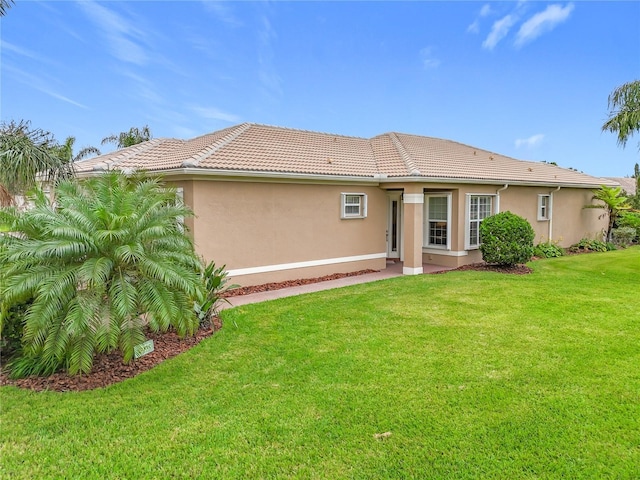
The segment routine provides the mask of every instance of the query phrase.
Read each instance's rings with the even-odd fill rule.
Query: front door
[[[402,210],[401,193],[390,192],[388,195],[388,211],[387,232],[386,236],[387,240],[387,258],[394,259],[401,259]]]

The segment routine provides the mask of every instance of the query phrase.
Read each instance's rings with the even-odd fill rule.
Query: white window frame
[[[364,193],[351,193],[345,192],[341,194],[341,219],[359,219],[366,218],[367,214],[367,195]],[[347,207],[352,207],[357,205],[359,207],[357,214],[347,212]],[[357,197],[361,200],[357,204],[352,202],[347,203],[348,197]]]
[[[439,193],[428,193],[424,195],[424,202],[425,204],[423,212],[424,219],[423,220],[423,248],[429,248],[445,250],[451,250],[451,237],[452,215],[452,194],[449,192],[445,192]],[[447,224],[446,231],[446,245],[436,244],[429,243],[430,231],[429,203],[432,198],[447,198],[447,216],[446,220]]]
[[[491,202],[489,216],[496,214],[497,202],[497,195],[488,193],[466,193],[465,224],[465,250],[474,250],[479,248],[480,244],[480,239],[479,228],[481,223],[484,218],[471,220],[471,199],[477,197],[489,197]],[[478,222],[478,238],[477,244],[471,244],[470,231],[471,222]]]
[[[538,197],[537,220],[540,221],[550,221],[552,214],[552,198],[551,194],[539,194]],[[544,199],[546,199],[546,203],[545,205]]]

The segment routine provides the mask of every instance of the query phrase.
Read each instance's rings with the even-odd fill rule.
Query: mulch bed
[[[217,317],[211,327],[200,329],[194,336],[181,339],[172,331],[162,334],[147,333],[147,338],[154,341],[154,351],[126,365],[122,363],[121,353],[115,352],[96,356],[92,370],[89,374],[70,376],[63,372],[46,377],[32,377],[16,380],[10,379],[4,371],[0,372],[0,385],[11,385],[35,391],[47,390],[60,392],[89,390],[104,387],[133,377],[152,368],[163,361],[186,351],[213,334],[223,326]],[[357,272],[329,275],[321,277],[280,282],[234,289],[227,292],[224,296],[228,298],[236,296],[268,291],[371,273],[376,270],[362,270]],[[523,264],[508,268],[482,263],[461,266],[455,270],[466,271],[470,270],[489,271],[519,275],[531,273],[531,269]]]

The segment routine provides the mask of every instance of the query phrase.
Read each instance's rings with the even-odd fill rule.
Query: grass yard
[[[109,478],[132,479],[157,478],[421,478],[503,478],[640,479],[640,248],[537,261],[532,275],[510,276],[484,272],[465,272],[405,277],[242,307],[223,312],[224,329],[190,351],[134,379],[101,390],[75,393],[36,393],[1,387],[0,478]]]

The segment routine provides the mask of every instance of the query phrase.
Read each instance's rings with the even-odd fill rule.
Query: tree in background
[[[5,16],[8,9],[14,4],[14,0],[0,0],[0,16]]]
[[[176,201],[176,191],[157,180],[111,172],[80,183],[68,179],[57,184],[55,206],[41,193],[32,197],[35,207],[24,212],[10,211],[0,212],[11,217],[11,230],[21,235],[0,237],[0,328],[10,328],[10,312],[28,300],[30,305],[20,322],[23,327],[21,357],[13,364],[12,375],[50,374],[64,367],[70,374],[90,372],[95,353],[119,350],[126,364],[133,359],[135,346],[145,341],[145,329],[165,331],[172,326],[180,336],[195,333],[199,323],[194,311],[194,300],[204,296],[201,274],[203,266],[179,220],[193,213]]]
[[[129,129],[129,131],[119,133],[118,135],[113,134],[103,139],[101,143],[102,145],[109,144],[115,144],[117,148],[124,148],[138,144],[150,140],[152,137],[149,127],[146,125],[140,129],[133,127]]]
[[[614,90],[608,97],[609,118],[602,127],[602,131],[609,131],[617,134],[618,138],[618,144],[624,148],[628,140],[632,135],[640,130],[640,80],[635,80],[624,84]]]
[[[605,214],[608,220],[608,225],[605,234],[605,241],[611,241],[611,232],[615,222],[621,212],[631,209],[627,198],[624,194],[621,187],[607,187],[606,185],[602,185],[599,190],[594,191],[592,199],[601,202],[601,203],[593,205],[586,205],[585,208],[599,208],[605,210]]]
[[[82,148],[75,156],[73,150],[76,138],[72,136],[68,136],[62,145],[55,147],[62,161],[68,163],[75,163],[93,155],[99,155],[101,154],[100,150],[92,146]]]
[[[73,175],[73,165],[64,158],[59,155],[59,147],[51,133],[38,129],[33,129],[28,121],[12,121],[0,123],[0,184],[4,187],[2,191],[12,196],[23,194],[36,185],[36,179],[40,178],[45,181],[56,182],[61,178],[67,178]]]

